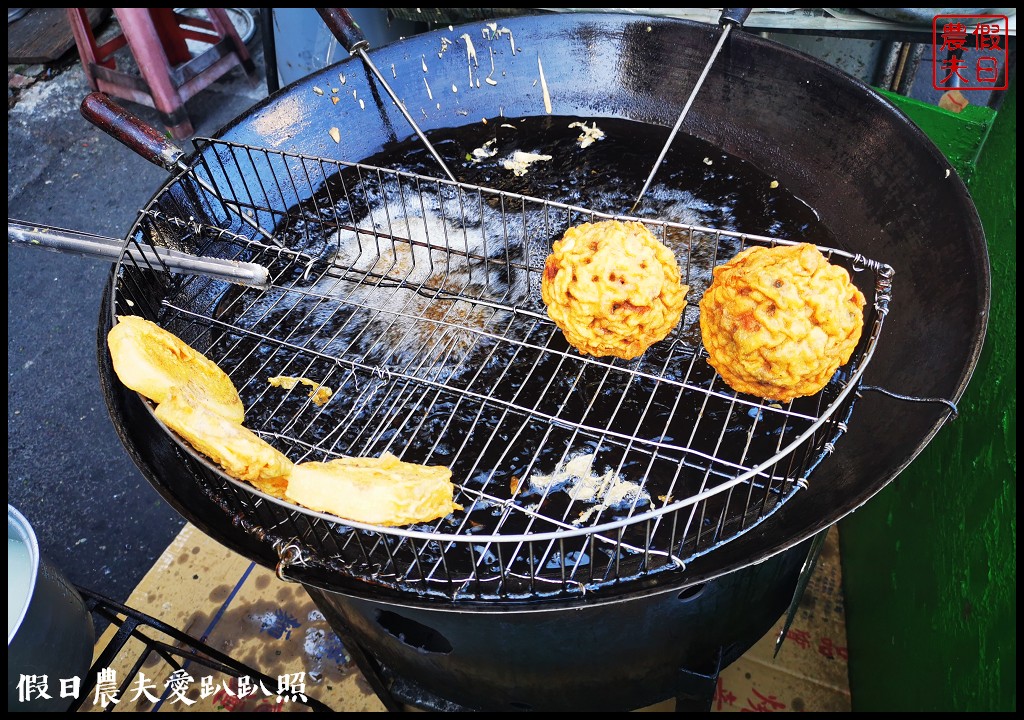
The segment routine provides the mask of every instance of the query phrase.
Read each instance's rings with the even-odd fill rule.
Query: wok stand
[[[676,712],[711,711],[720,672],[746,652],[796,603],[811,544],[809,540],[757,565],[696,585],[634,593],[603,602],[549,608],[533,605],[487,612],[386,603],[306,586],[308,592],[386,707],[393,710],[407,704],[426,711],[633,711],[674,698]],[[707,627],[706,618],[716,617],[715,627]]]

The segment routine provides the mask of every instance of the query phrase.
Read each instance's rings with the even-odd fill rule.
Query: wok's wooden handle
[[[93,92],[86,96],[81,105],[81,113],[88,121],[150,162],[169,170],[175,169],[184,152],[159,131],[117,104],[106,95],[99,92]]]
[[[369,43],[365,35],[349,12],[344,8],[317,8],[318,12],[334,36],[351,55],[355,55],[358,51],[369,49]]]

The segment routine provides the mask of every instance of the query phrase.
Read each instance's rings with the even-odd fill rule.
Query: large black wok
[[[836,248],[890,264],[895,270],[890,313],[863,382],[907,396],[957,401],[970,378],[984,338],[989,297],[989,269],[984,235],[966,188],[944,157],[906,117],[867,87],[826,64],[759,38],[737,31],[719,57],[689,113],[683,130],[763,169],[813,209],[834,237]],[[498,84],[468,88],[466,51],[442,51],[443,41],[467,33],[479,45],[483,23],[427,33],[370,52],[424,132],[480,123],[481,118],[541,116],[546,113],[538,65],[540,59],[554,114],[595,119],[622,118],[670,129],[718,37],[718,29],[683,21],[612,14],[570,14],[509,18],[497,22],[511,50],[499,56]],[[808,488],[789,499],[775,515],[740,537],[697,558],[667,581],[676,588],[713,580],[794,548],[866,502],[913,460],[951,415],[942,402],[908,402],[866,390],[858,400],[847,432],[813,474]],[[412,135],[411,129],[357,60],[347,60],[292,84],[260,103],[217,134],[220,139],[291,152],[359,162]],[[199,474],[200,462],[170,438],[137,395],[124,389],[113,373],[104,344],[113,319],[110,284],[99,320],[99,370],[113,420],[129,452],[152,483],[187,519],[228,546],[272,568],[280,558],[262,529],[221,507],[190,480]],[[338,574],[327,589],[347,596],[416,606],[422,599],[384,591]],[[344,76],[343,93],[356,92],[366,105],[342,101],[329,108],[312,88],[336,89]],[[658,589],[655,579],[620,592]],[[343,141],[333,141],[329,128],[338,127]],[[358,610],[340,609],[351,623]],[[435,94],[428,99],[424,76]],[[661,148],[651,147],[651,163]]]

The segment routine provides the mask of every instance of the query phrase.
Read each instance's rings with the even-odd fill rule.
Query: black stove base
[[[659,588],[607,600],[555,605],[468,607],[388,603],[307,587],[308,591],[388,710],[399,710],[409,706],[428,711],[631,711],[675,698],[677,711],[706,711],[711,709],[719,673],[761,639],[785,612],[793,598],[810,542],[805,542],[767,560],[695,586]]]

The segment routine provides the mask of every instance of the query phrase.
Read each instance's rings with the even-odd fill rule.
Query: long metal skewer
[[[458,182],[455,177],[434,147],[422,131],[383,75],[366,52],[370,45],[358,25],[345,8],[317,8],[319,13],[327,26],[342,45],[353,56],[358,56],[380,83],[386,92],[404,116],[412,128],[451,181]]]
[[[751,12],[751,8],[724,8],[719,23],[723,28],[718,41],[687,100],[669,136],[649,174],[644,185],[629,212],[633,214],[650,186],[658,170],[705,80],[710,70],[726,41],[732,28],[741,26]]]
[[[269,272],[264,266],[253,263],[216,258],[196,256],[168,248],[129,243],[122,240],[73,230],[44,225],[32,224],[9,218],[9,244],[30,246],[57,252],[72,254],[115,262],[124,254],[130,260],[138,264],[171,271],[208,276],[238,284],[266,289],[270,285]]]

